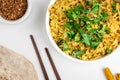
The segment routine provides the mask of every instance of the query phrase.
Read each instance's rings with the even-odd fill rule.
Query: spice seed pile
[[[0,17],[1,15],[4,19],[13,21],[18,19],[22,17],[25,13],[27,9],[28,6],[27,1],[28,0],[0,0]]]

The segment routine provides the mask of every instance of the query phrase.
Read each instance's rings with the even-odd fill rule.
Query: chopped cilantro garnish
[[[104,23],[107,19],[109,15],[108,13],[101,13],[101,18],[103,22],[104,20]]]
[[[70,22],[66,22],[66,24],[64,24],[64,28],[69,28],[70,30],[73,26],[74,25]]]
[[[77,18],[77,16],[73,9],[69,9],[66,13],[66,15],[69,19],[73,19]]]
[[[75,36],[74,40],[76,41],[74,42],[79,42],[80,40],[80,34],[78,32]]]
[[[67,43],[65,41],[63,44],[63,51],[65,51],[69,50],[69,47]]]
[[[86,3],[89,7],[91,4],[90,0],[86,0]]]
[[[77,15],[79,16],[79,14],[83,12],[84,9],[82,5],[77,5],[79,6],[76,6],[74,10]]]
[[[109,54],[113,51],[109,48],[107,48],[106,51],[107,54]]]
[[[81,26],[74,20],[66,22],[66,24],[64,24],[64,28],[75,29],[73,28],[77,29]]]
[[[75,34],[73,30],[69,30],[71,31],[67,32],[67,37],[68,35],[69,40],[73,39]]]
[[[91,42],[91,47],[95,48],[93,49],[97,48],[97,47],[99,44],[99,42]]]
[[[97,13],[99,11],[100,7],[98,2],[94,2],[92,8],[92,10],[90,10],[94,13]]]
[[[108,28],[106,27],[105,31],[108,35],[110,32],[110,28]]]
[[[111,5],[112,7],[116,7],[116,3],[112,3]]]
[[[93,21],[92,19],[92,22],[93,24],[98,23],[96,24],[100,25],[100,19],[102,19],[98,16],[99,17],[95,17]]]
[[[85,50],[77,50],[73,51],[73,52],[72,56],[77,58],[81,58],[79,57],[85,53]]]
[[[91,25],[86,25],[85,28],[86,26],[86,30],[90,31],[92,29]]]
[[[117,9],[116,11],[116,3],[115,3],[111,4],[111,5],[113,9],[112,12],[115,13],[119,12],[118,11]]]
[[[113,13],[117,13],[119,11],[117,10],[112,10]]]
[[[81,18],[82,21],[86,23],[91,20],[87,17],[85,16],[82,17],[84,18]]]
[[[110,32],[110,28],[107,28],[105,24],[103,25],[101,26],[103,26],[101,30],[100,31],[101,34],[104,35],[105,31],[108,35]]]
[[[78,18],[80,17],[80,13],[86,13],[85,9],[80,5],[79,5],[74,8],[76,9],[68,9],[70,10],[66,11],[66,15],[69,19],[73,19]]]
[[[102,29],[98,32],[103,35],[104,35],[106,29],[106,25],[104,25],[106,24],[102,25]]]
[[[80,35],[82,35],[82,41],[88,46],[90,46],[90,41],[88,35],[89,34],[84,34],[86,33]]]
[[[91,47],[89,48],[94,48],[95,50],[102,41],[104,34],[108,34],[110,33],[110,29],[105,25],[105,21],[106,22],[109,15],[108,13],[100,11],[101,9],[99,2],[96,1],[92,3],[88,2],[91,0],[86,0],[86,4],[90,7],[91,7],[91,9],[85,8],[81,5],[79,5],[74,8],[72,8],[65,12],[65,14],[67,18],[67,20],[65,24],[64,23],[64,28],[67,28],[69,31],[67,33],[68,40],[71,41],[71,40],[76,42],[83,43],[85,45]],[[63,45],[63,50],[67,50],[69,48],[66,42]],[[81,54],[81,49],[80,51],[78,50],[79,51],[74,51],[73,54],[75,56],[79,54]],[[94,28],[93,25],[97,25],[97,28]],[[91,14],[92,12],[93,16],[89,16],[87,15]]]

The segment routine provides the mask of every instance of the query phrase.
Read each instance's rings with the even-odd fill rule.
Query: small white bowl
[[[4,19],[1,15],[0,18],[0,22],[2,22],[8,24],[17,24],[22,22],[29,16],[31,9],[31,0],[27,0],[27,5],[28,3],[27,8],[27,9],[24,15],[20,18],[16,20],[12,20],[14,21]]]
[[[46,13],[46,29],[48,37],[53,46],[59,53],[72,61],[82,63],[87,63],[100,62],[104,62],[104,60],[107,60],[109,58],[113,58],[113,57],[115,54],[116,53],[120,50],[120,46],[114,51],[110,54],[99,59],[93,60],[84,61],[86,60],[80,60],[71,56],[68,55],[63,52],[58,46],[54,40],[51,34],[49,22],[49,14],[50,16],[49,10],[50,6],[54,4],[56,0],[51,0],[51,1],[48,6]]]

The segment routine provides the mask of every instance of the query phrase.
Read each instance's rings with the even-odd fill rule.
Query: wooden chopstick
[[[45,78],[47,80],[49,80],[49,78],[46,71],[41,57],[36,44],[33,36],[31,34],[30,36],[31,40],[34,48],[39,61],[41,67]]]
[[[57,79],[57,80],[61,80],[61,79],[57,70],[53,61],[48,49],[46,47],[45,50],[49,59],[50,62],[54,72]]]

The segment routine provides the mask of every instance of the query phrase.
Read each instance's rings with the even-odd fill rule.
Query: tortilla
[[[24,57],[11,50],[6,48],[2,46],[0,46],[0,80],[39,80],[36,72],[32,63]]]

